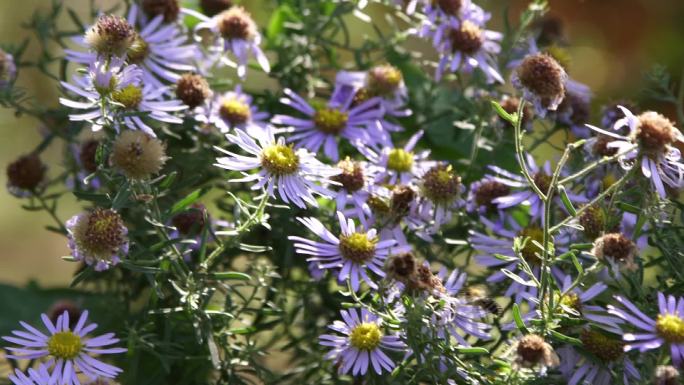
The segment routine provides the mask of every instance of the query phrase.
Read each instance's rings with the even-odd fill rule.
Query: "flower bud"
[[[595,240],[592,254],[598,259],[606,263],[615,263],[630,270],[636,269],[637,267],[634,261],[637,254],[638,250],[634,242],[622,234],[620,233],[609,233]]]
[[[133,27],[124,19],[118,16],[112,15],[102,15],[96,22],[85,34],[85,41],[91,49],[100,55],[105,56],[123,56],[131,47],[135,40],[136,33]]]
[[[176,94],[181,101],[192,109],[193,109],[203,104],[206,99],[210,97],[212,93],[208,83],[201,75],[189,73],[186,73],[177,81]]]
[[[200,6],[202,10],[205,14],[209,16],[213,16],[218,14],[232,7],[233,4],[231,0],[200,0]]]
[[[142,0],[142,8],[147,15],[151,17],[155,17],[159,15],[163,15],[165,22],[169,23],[177,20],[180,13],[180,8],[178,0]]]
[[[166,161],[165,150],[164,144],[159,140],[148,135],[141,131],[130,130],[126,130],[119,135],[114,142],[110,159],[111,164],[118,169],[127,177],[131,179],[145,179],[154,174],[158,173]]]
[[[23,196],[36,190],[43,184],[46,172],[46,167],[37,155],[33,154],[22,156],[7,166],[8,189],[15,195]]]

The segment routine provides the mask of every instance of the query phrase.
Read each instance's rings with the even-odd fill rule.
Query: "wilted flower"
[[[217,159],[216,166],[230,170],[243,171],[259,169],[259,173],[251,174],[245,174],[245,178],[231,180],[235,182],[256,182],[252,189],[256,190],[266,187],[266,193],[275,198],[274,190],[277,189],[281,199],[287,203],[291,202],[302,208],[306,207],[305,202],[314,207],[318,206],[313,194],[330,197],[335,194],[318,184],[328,182],[330,177],[340,172],[320,162],[311,153],[304,149],[296,150],[286,144],[283,138],[276,140],[272,128],[261,133],[247,133],[241,130],[235,130],[235,135],[227,135],[228,140],[248,152],[251,156],[238,155],[229,151],[216,148],[229,156]]]
[[[105,270],[119,263],[121,258],[128,253],[129,243],[127,236],[128,232],[121,217],[115,210],[96,208],[95,210],[75,215],[67,221],[66,226],[68,232],[69,246],[75,259],[83,261],[89,265],[95,265],[95,270],[100,271]]]
[[[261,37],[256,25],[251,17],[242,7],[236,6],[232,6],[231,8],[218,14],[210,19],[206,19],[195,27],[196,34],[204,30],[210,30],[216,37],[216,41],[217,45],[212,46],[212,51],[225,52],[229,52],[233,54],[237,60],[237,68],[238,76],[242,78],[246,75],[247,64],[250,53],[255,56],[256,60],[265,72],[270,72],[270,66],[267,58],[262,51],[260,47],[261,41]],[[224,57],[222,61],[228,61]]]
[[[31,359],[50,358],[46,365],[48,370],[52,371],[49,382],[70,385],[76,385],[80,384],[78,377],[79,372],[92,380],[102,377],[109,378],[115,378],[122,370],[97,359],[92,355],[125,353],[125,348],[107,347],[119,342],[112,332],[94,338],[87,335],[98,326],[94,324],[87,324],[88,311],[84,311],[73,329],[69,325],[69,312],[64,312],[53,325],[45,313],[40,316],[48,332],[47,335],[39,330],[24,322],[20,322],[26,331],[12,331],[13,336],[6,336],[2,339],[19,346],[7,347],[13,359]]]
[[[361,218],[370,210],[366,202],[370,197],[369,189],[373,186],[374,175],[376,170],[368,166],[367,162],[353,161],[348,157],[338,163],[336,167],[342,172],[330,178],[335,182],[339,183],[335,197],[337,211],[344,211],[350,202],[352,206],[351,209],[356,217]]]
[[[295,109],[306,116],[304,119],[286,115],[275,115],[271,122],[288,127],[293,133],[287,140],[295,143],[299,147],[304,147],[315,153],[319,152],[322,146],[325,155],[333,161],[339,161],[339,154],[337,138],[341,137],[346,139],[353,144],[360,142],[368,142],[369,136],[366,127],[373,124],[383,116],[380,98],[372,98],[354,107],[351,107],[352,97],[333,99],[323,105],[315,105],[307,102],[290,89],[284,89],[286,98],[282,98],[280,102]]]
[[[199,74],[191,73],[185,73],[180,77],[176,83],[176,97],[192,110],[204,104],[206,100],[212,96],[212,92],[206,79]]]
[[[114,141],[110,158],[112,165],[122,172],[127,178],[139,180],[149,178],[150,176],[159,172],[167,159],[165,152],[165,145],[159,140],[140,131],[123,131]]]
[[[597,238],[594,242],[594,246],[591,252],[598,260],[610,266],[613,271],[618,271],[623,268],[629,270],[636,270],[638,266],[635,262],[638,253],[638,249],[633,241],[621,233],[609,233]]]
[[[36,154],[29,154],[20,157],[16,160],[8,165],[6,170],[7,176],[7,187],[9,192],[18,197],[26,197],[33,194],[45,184],[45,177],[47,168]]]
[[[621,155],[620,162],[623,168],[640,167],[643,175],[650,180],[655,189],[662,198],[667,196],[665,185],[677,188],[681,187],[684,179],[684,164],[681,160],[681,151],[675,147],[677,142],[684,142],[684,137],[671,121],[659,113],[648,111],[636,116],[627,109],[621,106],[620,107],[625,116],[616,122],[613,129],[618,130],[624,127],[629,127],[629,136],[623,136],[590,125],[586,125],[599,133],[618,139],[608,143],[607,147],[616,149]]]
[[[375,147],[359,146],[359,151],[374,165],[380,168],[376,176],[376,183],[385,183],[390,185],[407,184],[417,177],[422,175],[436,163],[427,160],[430,152],[427,150],[416,153],[414,149],[424,132],[421,130],[411,137],[404,147]]]
[[[484,179],[474,182],[470,185],[467,201],[467,210],[470,212],[477,212],[484,214],[494,212],[498,209],[496,199],[501,197],[508,196],[511,191],[509,186],[496,180],[491,177],[485,177]]]
[[[544,117],[548,110],[555,111],[562,101],[565,95],[566,89],[567,74],[563,68],[554,58],[547,54],[543,53],[537,53],[524,58],[520,64],[514,71],[512,77],[512,82],[514,86],[523,92],[523,98],[533,104],[536,112],[539,116]]]
[[[202,10],[206,15],[210,16],[214,16],[219,13],[229,9],[233,6],[233,0],[200,0],[200,6]]]
[[[529,368],[536,367],[540,367],[543,373],[546,369],[546,368],[558,366],[560,363],[559,359],[552,346],[546,342],[542,336],[535,334],[528,334],[519,339],[515,345],[516,358],[515,362],[522,367]]]
[[[340,364],[339,371],[344,374],[351,372],[355,375],[365,375],[371,365],[376,373],[391,372],[395,365],[393,361],[385,354],[384,350],[402,351],[406,347],[397,334],[386,334],[382,327],[382,319],[363,308],[358,312],[355,308],[340,311],[343,321],[336,321],[327,327],[342,335],[325,334],[320,336],[320,344],[333,349],[324,358],[333,360]]]
[[[660,348],[664,345],[668,345],[672,360],[675,366],[680,366],[684,358],[684,314],[684,299],[670,295],[666,297],[662,292],[658,292],[658,304],[659,312],[655,320],[646,315],[627,299],[619,295],[613,296],[623,307],[619,308],[608,304],[608,312],[619,317],[638,330],[640,334],[625,333],[622,338],[626,342],[625,351],[630,351],[636,349],[643,353],[649,350]]]
[[[460,196],[463,191],[463,187],[461,183],[461,178],[454,171],[452,166],[447,164],[438,164],[431,168],[423,175],[418,183],[420,187],[421,194],[424,198],[419,209],[421,212],[428,213],[433,217],[437,227],[450,221],[452,216],[452,210],[459,206],[462,202]]]
[[[16,78],[16,65],[14,61],[13,55],[10,54],[1,49],[0,50],[0,90],[7,88]]]
[[[654,375],[654,381],[653,385],[680,385],[680,372],[676,367],[672,366],[657,366]]]
[[[184,236],[193,236],[202,232],[207,223],[206,215],[208,215],[206,207],[202,204],[197,203],[192,205],[189,209],[174,216],[171,221],[173,225],[180,234]]]
[[[381,277],[385,276],[383,269],[385,261],[390,254],[408,251],[407,247],[397,246],[397,241],[392,239],[384,239],[378,236],[376,229],[367,229],[357,228],[353,220],[345,217],[343,213],[338,211],[337,215],[341,231],[340,235],[336,236],[329,232],[317,218],[296,218],[304,225],[322,239],[325,242],[319,242],[296,236],[291,236],[287,238],[295,242],[294,246],[298,254],[311,255],[307,261],[318,265],[319,269],[331,269],[337,273],[338,282],[342,283],[349,280],[352,289],[358,292],[362,279],[372,288],[377,289],[377,284],[370,279],[366,271],[369,270]]]
[[[102,15],[90,29],[85,34],[84,41],[90,49],[94,51],[98,56],[105,57],[115,56],[119,57],[124,56],[134,43],[136,34],[133,26],[126,20],[118,16],[112,15]]]
[[[180,11],[179,0],[142,0],[141,6],[146,15],[152,18],[161,15],[166,23],[177,21]]]

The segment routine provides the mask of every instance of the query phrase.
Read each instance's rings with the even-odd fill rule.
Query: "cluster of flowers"
[[[165,126],[183,124],[201,132],[216,128],[228,139],[214,165],[242,176],[229,181],[246,183],[265,200],[274,199],[303,210],[332,208],[338,222],[327,225],[314,215],[295,218],[316,237],[289,236],[297,254],[305,258],[314,281],[331,276],[355,298],[367,289],[381,297],[382,306],[358,300],[320,338],[341,373],[363,376],[371,370],[378,374],[394,371],[396,358],[420,360],[439,343],[418,351],[408,344],[405,325],[410,321],[404,295],[429,303],[423,330],[449,346],[468,347],[493,339],[491,319],[503,316],[499,303],[473,285],[465,273],[458,270],[433,272],[431,263],[417,261],[414,241],[429,244],[440,238],[444,227],[463,217],[474,222],[466,242],[475,253],[475,263],[492,273],[486,279],[495,294],[508,297],[515,317],[501,325],[502,332],[518,329],[523,333],[509,342],[519,369],[543,372],[554,366],[569,384],[588,383],[608,384],[617,372],[626,384],[642,378],[632,350],[644,351],[668,346],[673,366],[680,366],[684,357],[684,299],[658,293],[658,316],[650,317],[620,294],[607,307],[597,301],[624,273],[636,270],[647,239],[635,213],[617,211],[612,204],[621,187],[640,184],[645,179],[661,199],[683,186],[684,168],[677,142],[684,142],[684,137],[669,119],[654,111],[636,113],[622,105],[606,107],[601,128],[588,125],[589,88],[569,78],[556,46],[539,47],[536,36],[523,45],[512,63],[510,80],[520,93],[520,98],[489,90],[490,97],[500,100],[501,124],[531,129],[534,115],[568,127],[586,150],[591,165],[571,173],[537,162],[519,146],[520,174],[490,164],[487,176],[466,186],[452,164],[430,159],[430,151],[420,149],[421,130],[399,145],[403,118],[411,116],[410,95],[399,68],[384,63],[363,71],[338,71],[328,98],[306,97],[284,88],[280,102],[289,115],[263,112],[241,85],[226,93],[213,92],[207,79],[221,66],[237,67],[237,76],[244,81],[250,56],[268,73],[270,63],[260,48],[261,36],[255,23],[241,7],[233,6],[208,17],[170,2],[144,1],[131,5],[126,18],[104,14],[74,43],[81,48],[65,51],[68,59],[83,66],[71,82],[61,82],[66,96],[59,101],[72,111],[70,121],[85,122],[108,137],[87,140],[73,151],[81,172],[74,184],[97,191],[97,172],[107,167],[144,186],[168,161],[163,136]],[[506,82],[497,64],[502,34],[484,29],[491,15],[470,0],[398,1],[408,15],[420,15],[413,32],[418,38],[430,40],[439,54],[435,79],[439,82],[446,72],[485,77],[488,87]],[[121,348],[103,348],[119,342],[110,334],[88,339],[95,325],[86,325],[87,312],[73,326],[66,312],[54,322],[43,316],[48,335],[27,324],[4,340],[18,346],[8,348],[16,359],[47,359],[38,369],[10,377],[15,384],[79,384],[78,372],[91,379],[116,377],[120,370],[91,356],[126,352]],[[65,225],[73,257],[100,271],[110,269],[127,257],[130,247],[127,227],[117,210],[99,208],[73,216]],[[39,195],[45,184],[45,167],[33,153],[8,166],[9,189],[19,196]],[[203,206],[173,219],[177,237],[193,237],[192,228],[206,223]],[[0,88],[12,83],[16,70],[9,54],[0,55]],[[561,332],[579,336],[562,344],[552,338]],[[445,354],[439,361],[444,371],[458,364]],[[181,22],[186,18],[200,19],[193,31],[187,31]],[[600,281],[587,288],[582,287],[589,274]],[[659,376],[672,376],[676,368],[662,367]],[[458,371],[459,381],[470,380],[470,374]],[[568,218],[551,228],[552,218]],[[577,244],[592,244],[580,254]]]

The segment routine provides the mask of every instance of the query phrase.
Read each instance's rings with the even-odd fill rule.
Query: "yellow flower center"
[[[380,345],[383,334],[377,324],[373,323],[362,323],[353,328],[350,337],[351,345],[358,350],[367,351],[371,351],[375,349]]]
[[[385,65],[381,66],[375,67],[369,71],[368,82],[368,90],[373,94],[383,96],[388,95],[396,91],[400,85],[403,79],[402,73],[396,68],[390,65]]]
[[[328,134],[337,135],[345,129],[348,119],[348,114],[337,109],[329,108],[321,108],[316,111],[313,119],[317,129]]]
[[[127,109],[134,109],[138,107],[141,102],[143,98],[143,92],[141,87],[132,84],[123,88],[112,93],[112,99],[116,102],[121,104]]]
[[[251,115],[250,106],[242,101],[238,99],[234,98],[235,99],[228,99],[224,100],[220,107],[219,112],[220,116],[224,119],[228,121],[233,125],[237,125],[246,123],[250,119]]]
[[[278,144],[279,145],[272,145],[266,148],[262,151],[261,158],[262,166],[272,174],[280,176],[295,173],[299,167],[299,159],[292,147]]]
[[[423,177],[422,181],[424,194],[432,201],[436,203],[447,204],[453,201],[458,192],[460,183],[460,178],[454,173],[451,165],[438,165],[429,170]]]
[[[582,307],[582,303],[578,295],[574,293],[570,293],[562,297],[561,304],[569,308],[578,311],[576,312],[581,312]]]
[[[607,189],[617,182],[617,179],[614,174],[610,173],[609,173],[602,178],[602,184],[603,190]]]
[[[83,347],[81,337],[70,331],[66,331],[64,332],[59,332],[52,335],[47,342],[47,348],[49,353],[56,358],[67,360],[71,360],[78,357]]]
[[[340,241],[339,248],[343,257],[358,263],[362,263],[372,258],[375,254],[377,238],[369,238],[367,233],[354,233],[348,236],[340,235]]]
[[[656,320],[656,330],[659,335],[668,342],[673,343],[684,343],[684,320],[677,315],[669,314],[659,314]]]
[[[532,241],[535,241],[540,244],[543,244],[543,230],[536,226],[532,226],[522,229],[518,235],[518,236],[524,239],[527,238],[525,245],[521,250],[521,253],[523,257],[528,263],[536,265],[540,265],[541,263],[540,257],[538,255],[542,250]]]
[[[392,149],[389,154],[387,163],[387,167],[392,170],[400,172],[409,172],[413,165],[413,158],[414,154],[403,149]]]

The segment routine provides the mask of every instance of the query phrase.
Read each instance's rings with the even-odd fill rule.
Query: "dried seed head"
[[[251,119],[251,112],[250,105],[242,98],[236,96],[234,97],[229,97],[222,99],[219,109],[219,115],[232,126],[238,126],[247,122]]]
[[[644,152],[649,156],[654,157],[667,152],[667,146],[674,144],[677,139],[677,130],[669,119],[658,113],[651,111],[647,111],[638,116],[639,123],[635,133],[635,137]]]
[[[257,27],[250,15],[241,7],[235,6],[223,12],[218,16],[218,28],[222,36],[226,39],[230,40],[232,39],[253,40],[257,33]]]
[[[341,161],[336,166],[343,171],[340,174],[336,175],[331,178],[332,180],[342,184],[342,188],[348,192],[355,192],[364,187],[365,183],[363,169],[360,163],[352,161],[349,157]]]
[[[512,115],[512,114],[517,113],[520,103],[520,99],[516,97],[506,97],[500,101],[501,107],[507,112]],[[522,125],[525,126],[534,119],[534,111],[529,104],[525,104],[523,111],[523,118]],[[499,117],[506,126],[511,124]]]
[[[89,173],[94,173],[97,169],[98,165],[96,160],[96,156],[97,150],[100,144],[99,140],[92,139],[86,141],[81,144],[79,155],[79,159],[82,166],[85,171]]]
[[[510,195],[510,187],[502,183],[495,180],[484,180],[474,192],[474,199],[478,207],[484,207],[488,210],[491,211],[495,210],[497,206],[493,201],[494,199],[505,196]]]
[[[460,190],[461,180],[460,176],[455,174],[451,165],[441,164],[433,167],[424,174],[422,178],[422,190],[424,195],[433,202],[440,204],[447,204],[453,201],[457,196]]]
[[[165,22],[169,23],[177,20],[180,13],[180,8],[178,0],[142,0],[142,8],[147,15],[151,17],[155,17],[159,15],[163,15]]]
[[[387,265],[387,271],[389,277],[403,283],[406,283],[414,279],[417,274],[417,262],[413,254],[409,253],[402,253],[404,254],[395,255],[390,258]]]
[[[100,261],[109,261],[127,242],[127,230],[120,215],[115,210],[97,208],[94,211],[80,215],[71,230],[74,241],[85,255],[86,258],[91,258]]]
[[[654,385],[679,385],[680,383],[679,379],[680,375],[679,371],[676,367],[672,366],[658,366],[655,371],[654,376]]]
[[[454,52],[459,51],[469,55],[475,54],[482,46],[484,42],[483,32],[481,28],[469,20],[465,20],[461,24],[459,28],[453,28],[449,30],[448,35]]]
[[[528,55],[516,70],[516,73],[521,85],[540,98],[543,106],[547,108],[556,98],[562,98],[565,93],[565,70],[552,56],[542,53],[532,55]]]
[[[377,66],[368,71],[367,89],[372,95],[383,96],[391,95],[397,91],[403,80],[403,74],[395,67],[387,64],[385,65]]]
[[[397,217],[402,217],[406,215],[410,211],[411,205],[416,196],[416,192],[412,188],[408,186],[396,186],[392,192],[391,201],[391,213]]]
[[[535,184],[543,193],[547,193],[549,190],[551,183],[552,177],[544,172],[545,171],[539,171],[533,176],[533,180]]]
[[[173,217],[172,222],[173,226],[178,230],[178,232],[184,236],[193,236],[202,232],[206,223],[205,217],[207,212],[206,207],[202,204],[196,203],[191,206],[191,208]]]
[[[579,336],[585,349],[591,353],[602,361],[607,364],[616,361],[623,356],[624,350],[624,342],[618,339],[609,337],[600,332],[584,329]]]
[[[176,85],[176,95],[181,101],[192,109],[193,109],[203,104],[206,99],[210,97],[212,93],[208,83],[201,75],[190,73],[186,73],[181,76]]]
[[[110,159],[113,166],[117,168],[127,177],[131,179],[145,179],[159,172],[166,161],[165,148],[164,144],[159,140],[146,134],[142,131],[126,130],[119,135],[114,142]]]
[[[600,207],[595,206],[591,206],[581,213],[578,219],[580,224],[584,229],[584,233],[587,238],[591,240],[599,237],[603,233],[605,225],[606,220],[604,212]]]
[[[85,34],[85,41],[92,50],[103,56],[123,56],[133,44],[135,39],[136,33],[134,28],[124,19],[118,16],[112,15],[102,15],[96,22]]]
[[[82,312],[81,308],[74,302],[70,300],[61,300],[54,303],[47,312],[48,316],[53,323],[56,323],[58,317],[62,315],[66,311],[69,315],[69,327],[73,329],[80,317]]]
[[[458,15],[462,7],[462,0],[432,0],[432,4],[438,6],[445,13],[454,16]]]
[[[26,191],[32,191],[38,188],[44,181],[46,171],[46,167],[37,155],[31,154],[22,156],[7,166],[8,187]]]
[[[200,6],[202,10],[205,14],[209,16],[213,16],[218,14],[226,10],[227,10],[233,6],[233,2],[230,0],[200,0]]]
[[[517,356],[516,361],[519,364],[524,367],[532,367],[537,365],[548,366],[557,366],[559,363],[558,357],[549,344],[545,342],[544,338],[535,334],[529,334],[524,336],[518,341],[516,349]]]
[[[595,240],[592,254],[604,262],[613,262],[630,270],[634,270],[637,267],[634,261],[637,254],[638,250],[634,242],[622,234],[620,233],[609,233]]]

